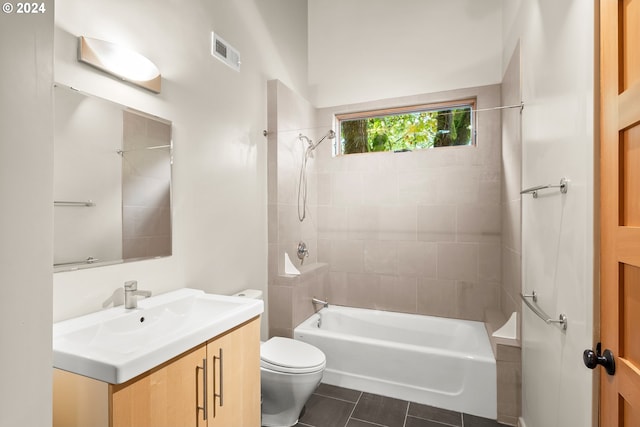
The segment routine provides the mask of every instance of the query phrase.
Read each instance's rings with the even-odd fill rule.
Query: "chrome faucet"
[[[328,301],[317,299],[319,298],[312,297],[312,303],[315,305],[321,305],[325,308],[328,308],[329,304]]]
[[[126,281],[124,285],[125,307],[127,309],[132,309],[137,308],[137,296],[149,297],[152,295],[151,291],[141,290],[137,290],[137,281],[133,280],[134,281]]]
[[[300,260],[301,266],[304,262],[304,258],[309,256],[309,251],[305,242],[301,241],[300,241],[297,248],[297,256]]]

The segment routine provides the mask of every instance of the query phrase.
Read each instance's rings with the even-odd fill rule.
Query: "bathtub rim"
[[[484,322],[419,314],[353,307],[334,304],[330,304],[329,307],[324,307],[306,319],[294,328],[294,339],[297,332],[307,331],[311,333],[315,332],[319,329],[315,326],[320,318],[320,314],[324,311],[334,311],[357,312],[363,311],[370,312],[378,312],[384,315],[389,315],[402,317],[409,316],[416,316],[424,318],[431,318],[441,321],[471,325],[476,332],[481,333],[481,337],[486,337],[485,341],[481,343],[481,351],[471,355],[464,351],[429,347],[435,353],[445,355],[452,355],[460,358],[477,360],[495,364],[496,362],[496,356],[492,344],[491,339],[485,326]],[[400,342],[393,342],[389,343],[383,339],[358,336],[358,339],[371,344],[376,343],[380,343],[385,347],[393,347],[398,346],[419,349],[425,348],[424,345],[415,344]],[[319,328],[324,334],[336,338],[345,338],[353,335],[343,333],[336,331]]]

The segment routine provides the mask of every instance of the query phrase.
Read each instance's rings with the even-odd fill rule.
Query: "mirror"
[[[172,155],[171,122],[57,84],[54,91],[54,271],[65,271],[137,260],[170,256],[172,252],[171,217],[171,175]]]

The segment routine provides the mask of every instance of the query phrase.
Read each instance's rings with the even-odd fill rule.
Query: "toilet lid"
[[[326,361],[324,353],[317,348],[304,342],[288,338],[278,337],[273,337],[263,344],[260,349],[261,357],[261,367],[280,372],[287,373],[306,373],[318,371],[324,368]]]

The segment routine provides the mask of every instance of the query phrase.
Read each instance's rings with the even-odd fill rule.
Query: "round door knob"
[[[586,367],[590,369],[595,369],[598,365],[602,365],[606,370],[609,375],[615,375],[615,359],[613,353],[609,350],[607,348],[601,356],[600,351],[600,346],[598,345],[595,352],[590,349],[586,349],[583,353],[583,361]]]

